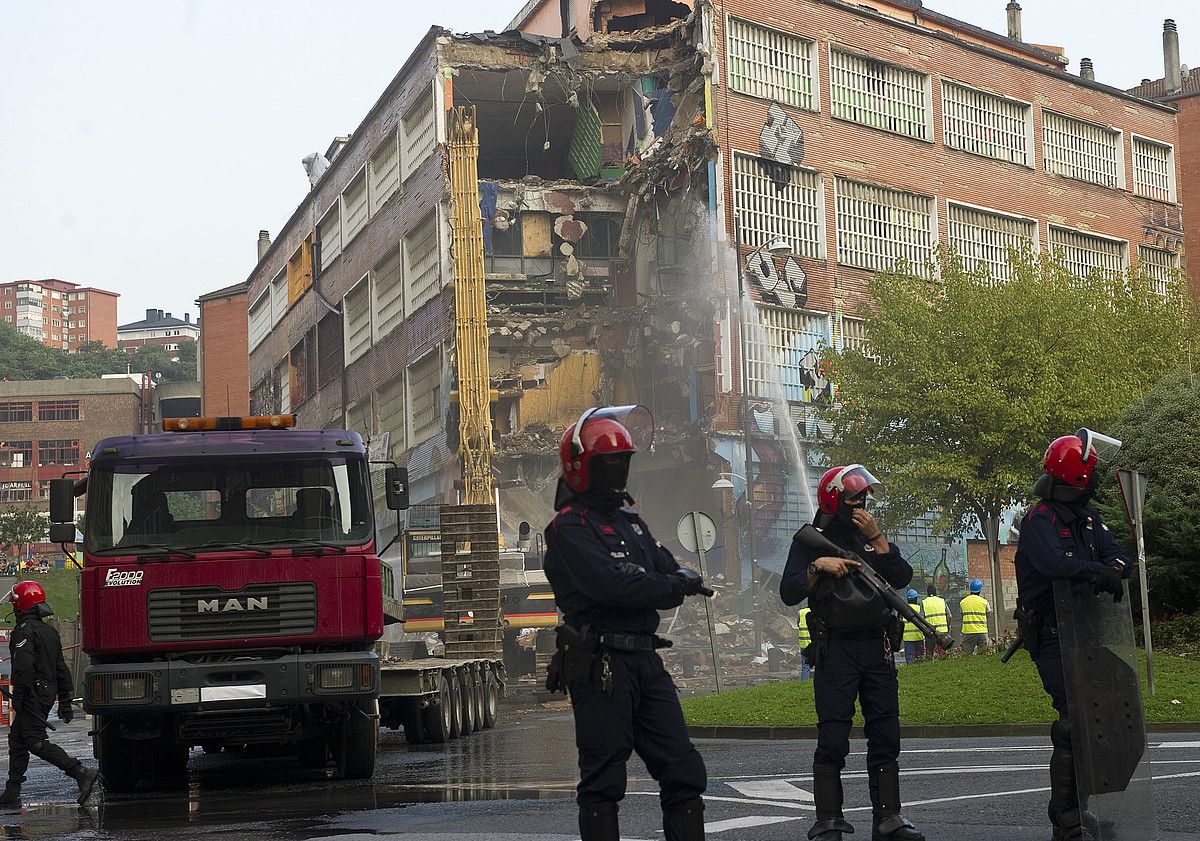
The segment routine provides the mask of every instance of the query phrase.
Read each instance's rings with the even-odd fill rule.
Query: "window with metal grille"
[[[380,338],[386,335],[403,320],[403,295],[404,291],[401,249],[397,248],[393,253],[376,265],[372,271],[375,300],[374,308],[376,337]]]
[[[71,421],[80,419],[80,400],[54,400],[52,401],[40,401],[38,405],[38,421]]]
[[[1132,139],[1133,154],[1134,191],[1138,195],[1166,202],[1175,202],[1175,166],[1172,146],[1135,135]]]
[[[365,275],[347,294],[343,300],[345,347],[345,358],[347,366],[364,354],[371,345],[372,337],[371,326],[372,322],[369,275]]]
[[[377,394],[379,406],[380,431],[389,433],[388,446],[388,458],[396,458],[405,450],[404,440],[406,421],[404,394],[404,377],[402,372],[389,382],[379,387]]]
[[[1079,180],[1114,188],[1123,187],[1124,183],[1120,132],[1110,128],[1043,110],[1043,155],[1046,171]]]
[[[1028,104],[963,86],[942,80],[943,102],[944,142],[948,147],[1019,164],[1030,165],[1029,141],[1032,107]]]
[[[335,202],[318,223],[317,227],[319,264],[317,270],[322,271],[332,264],[342,249],[341,220],[340,202]]]
[[[369,216],[369,209],[367,199],[367,188],[365,167],[352,179],[343,192],[341,197],[343,205],[344,231],[343,242],[347,244],[365,227]]]
[[[1010,275],[1009,255],[1011,248],[1020,251],[1036,249],[1036,221],[954,203],[948,201],[948,239],[950,247],[958,254],[966,271],[972,271],[983,265],[994,282],[1007,281]]]
[[[370,197],[371,213],[374,214],[398,188],[400,183],[399,133],[394,131],[375,153],[370,160]]]
[[[1097,270],[1110,273],[1121,273],[1125,268],[1127,242],[1055,226],[1049,226],[1049,240],[1050,252],[1057,258],[1062,260],[1067,268],[1076,276],[1082,278]]]
[[[1175,278],[1179,268],[1179,255],[1167,250],[1141,244],[1138,249],[1138,258],[1143,269],[1152,282],[1152,287],[1157,294],[1165,295],[1171,281]]]
[[[809,402],[812,398],[811,386],[818,367],[820,348],[829,343],[829,315],[767,306],[758,306],[759,323],[747,325],[747,380],[750,394],[775,400],[781,396],[792,402]]]
[[[866,335],[865,320],[843,316],[840,321],[839,349],[845,351],[856,351],[869,356],[868,347],[866,341]]]
[[[285,266],[271,282],[270,287],[271,311],[271,325],[277,324],[282,318],[288,309],[288,294],[287,271]]]
[[[811,41],[734,18],[728,18],[728,46],[729,84],[731,89],[754,96],[809,110],[818,110],[816,44]]]
[[[270,292],[269,288],[262,292],[251,306],[248,313],[248,332],[249,348],[254,349],[268,334],[272,325],[271,320]]]
[[[840,178],[836,178],[837,259],[839,263],[873,271],[890,270],[903,259],[914,272],[927,273],[927,263],[932,262],[936,233],[936,218],[933,198]]]
[[[419,225],[404,236],[404,274],[408,291],[406,310],[411,313],[434,296],[438,292],[440,277],[440,265],[439,261],[437,211],[436,207]]]
[[[426,94],[402,117],[401,152],[401,177],[405,181],[430,154],[436,145],[436,128],[432,92]]]
[[[21,401],[19,402],[6,402],[0,403],[0,423],[5,422],[27,422],[33,420],[33,403],[30,401]]]
[[[926,141],[930,137],[928,95],[929,79],[927,75],[852,53],[830,49],[830,84],[832,116]]]
[[[79,440],[64,439],[38,440],[38,466],[55,465],[74,465],[79,463]]]
[[[735,152],[733,174],[734,202],[741,221],[743,243],[752,247],[763,246],[778,237],[783,237],[799,256],[818,259],[824,257],[824,192],[820,174],[757,157]]]
[[[408,441],[414,446],[422,442],[438,431],[441,406],[441,362],[439,350],[435,350],[408,368],[407,386],[408,415],[410,424]]]

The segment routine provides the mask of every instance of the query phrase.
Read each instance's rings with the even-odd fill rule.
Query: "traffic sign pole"
[[[1117,471],[1118,484],[1122,495],[1127,516],[1135,538],[1141,596],[1144,644],[1146,655],[1147,680],[1148,690],[1151,695],[1155,695],[1155,684],[1153,666],[1153,653],[1149,605],[1143,518],[1147,485],[1145,477],[1137,471],[1122,469]]]
[[[678,524],[677,535],[684,548],[697,554],[700,573],[703,578],[708,579],[704,554],[715,545],[716,529],[714,521],[705,513],[698,511],[692,511],[682,517]],[[722,689],[720,664],[715,643],[715,626],[709,597],[703,600],[709,637],[716,692],[720,693]]]

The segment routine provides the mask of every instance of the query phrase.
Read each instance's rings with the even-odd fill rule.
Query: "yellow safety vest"
[[[811,610],[808,606],[799,610],[798,627],[799,644],[802,649],[806,647],[812,642],[811,635],[807,622],[807,618]]]
[[[915,624],[905,619],[903,638],[904,642],[923,642],[925,638],[923,631]],[[914,609],[919,610],[920,605],[911,605]]]
[[[948,632],[949,628],[946,603],[942,598],[935,596],[927,596],[922,603],[922,612],[928,622],[937,630],[944,633]]]
[[[987,601],[977,594],[970,594],[961,600],[960,607],[962,614],[962,634],[987,634],[989,629],[987,620],[989,609]]]

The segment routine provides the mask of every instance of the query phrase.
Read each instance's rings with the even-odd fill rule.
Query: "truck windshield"
[[[150,463],[139,461],[94,465],[89,477],[85,528],[87,548],[92,552],[189,550],[237,545],[279,547],[317,543],[338,546],[363,545],[374,534],[365,462],[340,458],[305,459],[282,464],[275,458],[250,458],[224,465],[216,460],[172,460]]]

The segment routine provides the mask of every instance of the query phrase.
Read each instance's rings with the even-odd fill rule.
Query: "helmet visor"
[[[1096,457],[1100,461],[1110,463],[1115,459],[1122,446],[1122,441],[1086,428],[1081,428],[1075,433],[1083,443],[1083,453],[1087,459],[1089,453],[1094,452]]]
[[[836,478],[833,484],[841,490],[845,498],[854,498],[869,492],[877,494],[883,489],[882,483],[862,465],[858,464],[846,466]]]
[[[653,417],[650,410],[642,404],[629,405],[596,409],[590,416],[595,417],[605,417],[615,420],[624,426],[629,432],[634,445],[639,452],[648,451],[653,441],[654,431]]]

